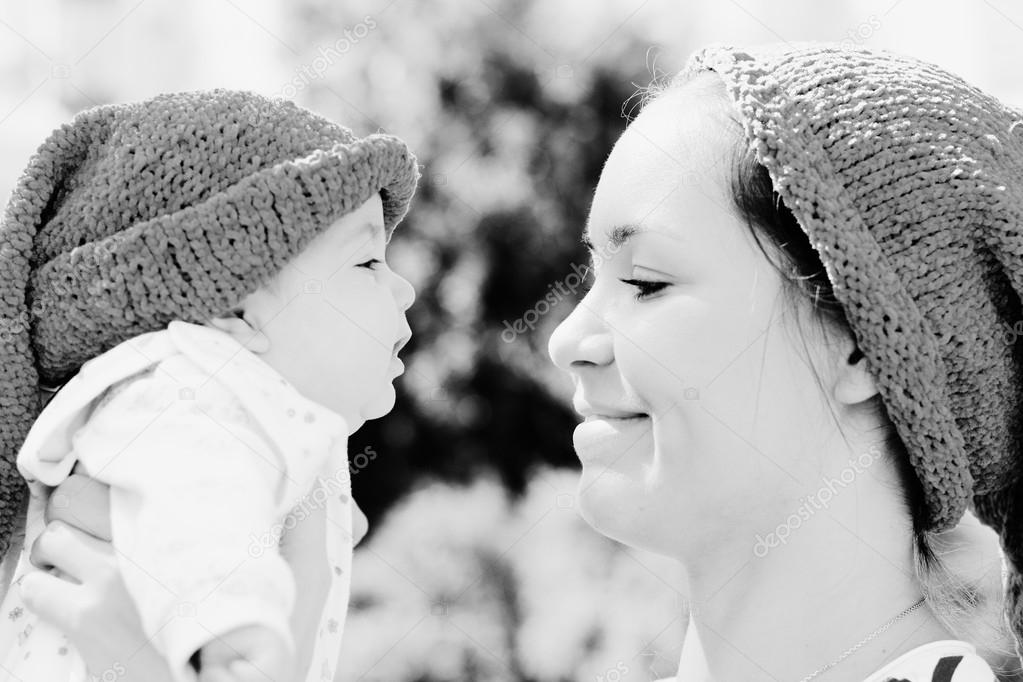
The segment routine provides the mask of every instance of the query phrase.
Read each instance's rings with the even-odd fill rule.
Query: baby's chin
[[[354,433],[368,421],[380,418],[388,414],[394,407],[396,399],[395,390],[390,380],[384,380],[383,384],[373,397],[362,401],[352,401],[342,404],[336,401],[328,406],[343,417],[348,425],[349,435]]]
[[[363,422],[383,417],[392,411],[395,405],[396,395],[393,384],[388,380],[385,385],[364,407],[361,413],[362,421]]]

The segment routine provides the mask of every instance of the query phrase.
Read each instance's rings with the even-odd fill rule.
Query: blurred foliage
[[[674,560],[629,549],[594,533],[573,509],[578,476],[574,471],[540,468],[523,494],[512,499],[498,482],[484,476],[466,488],[432,483],[401,501],[372,540],[358,549],[353,570],[355,576],[338,679],[363,681],[482,682],[514,680],[623,682],[646,681],[675,674],[686,613],[680,567]]]

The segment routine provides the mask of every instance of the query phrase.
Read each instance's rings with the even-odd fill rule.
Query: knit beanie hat
[[[711,69],[723,80],[757,159],[768,169],[775,188],[817,250],[925,494],[930,531],[954,527],[971,504],[979,519],[999,534],[1008,565],[1006,613],[1023,655],[1023,367],[1023,345],[1015,342],[1023,311],[1023,114],[936,66],[891,53],[818,44],[748,50],[725,47],[709,47],[692,55],[679,80]]]
[[[388,237],[406,212],[419,176],[415,158],[401,140],[381,133],[358,139],[351,131],[284,100],[274,100],[249,92],[215,90],[162,95],[140,103],[101,106],[83,112],[51,134],[30,160],[13,193],[0,224],[0,555],[7,551],[26,491],[15,465],[17,451],[39,411],[38,387],[63,383],[89,359],[134,336],[162,328],[175,319],[200,323],[236,308],[245,296],[264,284],[326,227],[379,192]]]

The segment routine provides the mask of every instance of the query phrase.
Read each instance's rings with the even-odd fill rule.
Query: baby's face
[[[383,416],[393,407],[395,396],[392,381],[405,370],[396,354],[412,335],[404,313],[413,302],[415,293],[409,282],[392,271],[386,263],[382,199],[378,193],[356,210],[335,221],[286,266],[275,281],[251,294],[244,303],[245,317],[260,328],[270,341],[270,349],[259,355],[295,386],[302,394],[343,415],[353,432],[367,420]]]

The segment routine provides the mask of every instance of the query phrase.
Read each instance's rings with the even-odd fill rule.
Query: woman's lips
[[[584,463],[597,461],[612,462],[620,457],[640,440],[649,427],[649,416],[644,414],[613,416],[594,414],[587,415],[585,421],[578,425],[573,434],[573,442],[577,455]]]

